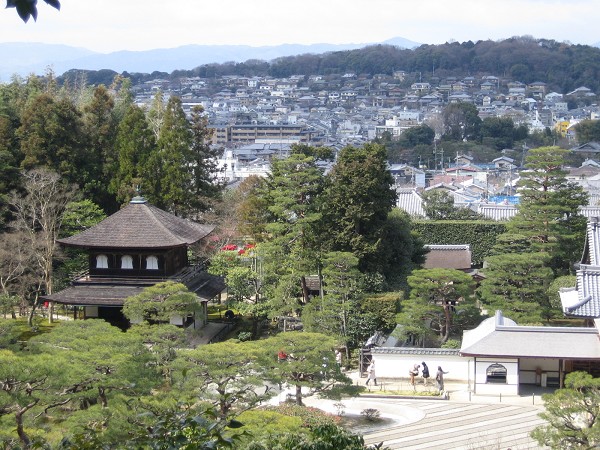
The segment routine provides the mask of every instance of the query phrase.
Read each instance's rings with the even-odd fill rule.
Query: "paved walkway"
[[[505,404],[463,403],[451,401],[395,400],[380,400],[378,403],[388,403],[386,410],[392,405],[399,409],[407,408],[415,408],[424,414],[423,418],[412,423],[393,426],[363,434],[366,443],[371,444],[382,442],[391,449],[417,450],[480,449],[536,449],[540,447],[528,436],[530,432],[543,422],[538,416],[541,408]]]
[[[390,419],[384,427],[361,431],[367,444],[382,443],[390,449],[417,450],[449,450],[454,449],[477,450],[499,450],[536,449],[541,448],[528,435],[536,427],[544,423],[538,415],[543,409],[543,403],[540,396],[542,392],[538,390],[519,396],[492,397],[471,395],[466,384],[447,382],[446,389],[449,394],[449,400],[433,399],[415,399],[366,397],[344,400],[347,414],[359,414],[363,409],[370,408],[378,409],[383,417]],[[307,398],[305,403],[332,412],[336,411],[335,402],[313,398]],[[396,384],[407,383],[403,380],[377,380],[381,383]],[[350,374],[357,383],[364,384],[365,379],[358,378],[357,374]],[[417,390],[428,389],[422,386],[417,386]]]

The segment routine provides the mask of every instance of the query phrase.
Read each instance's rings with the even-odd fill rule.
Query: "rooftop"
[[[130,203],[120,210],[89,229],[70,237],[57,240],[63,245],[88,248],[169,248],[193,244],[212,232],[215,226],[201,224],[176,216],[147,203],[145,199],[136,196]]]

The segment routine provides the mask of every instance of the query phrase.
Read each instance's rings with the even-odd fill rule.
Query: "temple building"
[[[58,240],[60,244],[87,250],[90,269],[73,281],[71,286],[61,291],[42,297],[45,301],[72,306],[74,318],[101,318],[124,328],[129,325],[121,310],[125,299],[138,294],[147,287],[166,281],[180,282],[197,295],[203,306],[202,318],[184,317],[171,320],[176,325],[186,326],[192,323],[197,327],[206,323],[206,305],[209,300],[221,294],[225,288],[224,279],[205,273],[201,265],[192,265],[188,259],[188,247],[205,239],[213,230],[215,226],[196,223],[176,216],[147,203],[143,197],[135,197],[128,205],[91,228],[73,236]]]

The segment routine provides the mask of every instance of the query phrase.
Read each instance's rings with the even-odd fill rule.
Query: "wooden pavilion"
[[[168,280],[182,283],[191,291],[195,293],[204,306],[203,319],[194,325],[203,326],[206,320],[206,303],[225,290],[224,279],[205,273],[202,266],[189,264],[187,248],[205,238],[213,231],[214,226],[201,224],[178,217],[149,204],[143,197],[135,197],[128,205],[96,225],[76,235],[58,240],[59,244],[88,250],[89,270],[75,279],[70,287],[56,293],[42,297],[46,301],[71,306],[75,318],[101,318],[125,328],[128,324],[121,310],[126,298],[140,293],[144,288]],[[199,318],[177,318],[171,322],[177,325],[187,325]]]

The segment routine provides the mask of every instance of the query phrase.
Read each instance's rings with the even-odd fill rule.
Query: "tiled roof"
[[[499,221],[508,220],[517,214],[518,210],[516,206],[512,205],[483,204],[479,204],[477,212],[483,215],[487,218],[493,220]]]
[[[125,284],[118,284],[107,282],[98,283],[94,282],[84,282],[69,287],[51,295],[43,296],[44,300],[52,301],[63,304],[82,306],[103,306],[122,307],[125,299],[140,293],[147,287],[153,285],[153,282]],[[194,271],[192,276],[180,279],[176,276],[170,278],[171,280],[182,282],[190,291],[195,293],[202,301],[207,301],[213,298],[225,289],[223,278],[200,271]]]
[[[459,349],[428,348],[400,347],[374,347],[370,349],[372,354],[404,354],[427,355],[455,356],[459,354]]]
[[[464,332],[460,354],[464,356],[511,357],[586,359],[600,360],[600,345],[598,345],[598,332],[597,328],[567,327],[518,326],[512,320],[503,318],[501,311],[497,311],[495,316],[487,319],[475,329]]]
[[[595,218],[591,218],[588,222],[587,231],[587,242],[586,249],[589,256],[589,263],[596,266],[600,264],[600,225],[596,216]]]
[[[559,292],[561,303],[564,314],[568,316],[590,318],[600,318],[600,224],[597,217],[592,217],[588,222],[586,240],[582,257],[582,261],[576,274],[577,278],[577,283],[576,287],[570,288],[562,288]]]
[[[583,216],[589,219],[596,217],[600,217],[600,206],[583,206],[579,207],[579,213]]]
[[[118,307],[123,306],[124,300],[129,297],[141,293],[144,288],[143,286],[126,286],[104,285],[74,285],[54,294],[50,295],[44,296],[44,300],[52,301],[63,304],[82,306],[107,306]]]
[[[577,272],[577,285],[576,290],[570,289],[561,289],[560,294],[563,310],[567,315],[572,316],[591,318],[600,317],[600,266],[586,265],[582,264]]]
[[[176,216],[151,205],[140,199],[131,202],[131,203],[96,225],[74,236],[58,240],[61,244],[79,247],[124,248],[167,248],[193,244],[206,236],[213,230],[215,226],[199,224]]]
[[[413,189],[408,189],[398,188],[397,191],[397,207],[405,211],[412,216],[425,216],[425,212],[422,206],[422,199],[420,195]]]
[[[458,269],[470,269],[472,262],[472,256],[469,244],[465,244],[463,245],[425,245],[425,248],[429,249],[429,251],[426,255],[426,260],[423,267],[427,269],[435,268]]]

